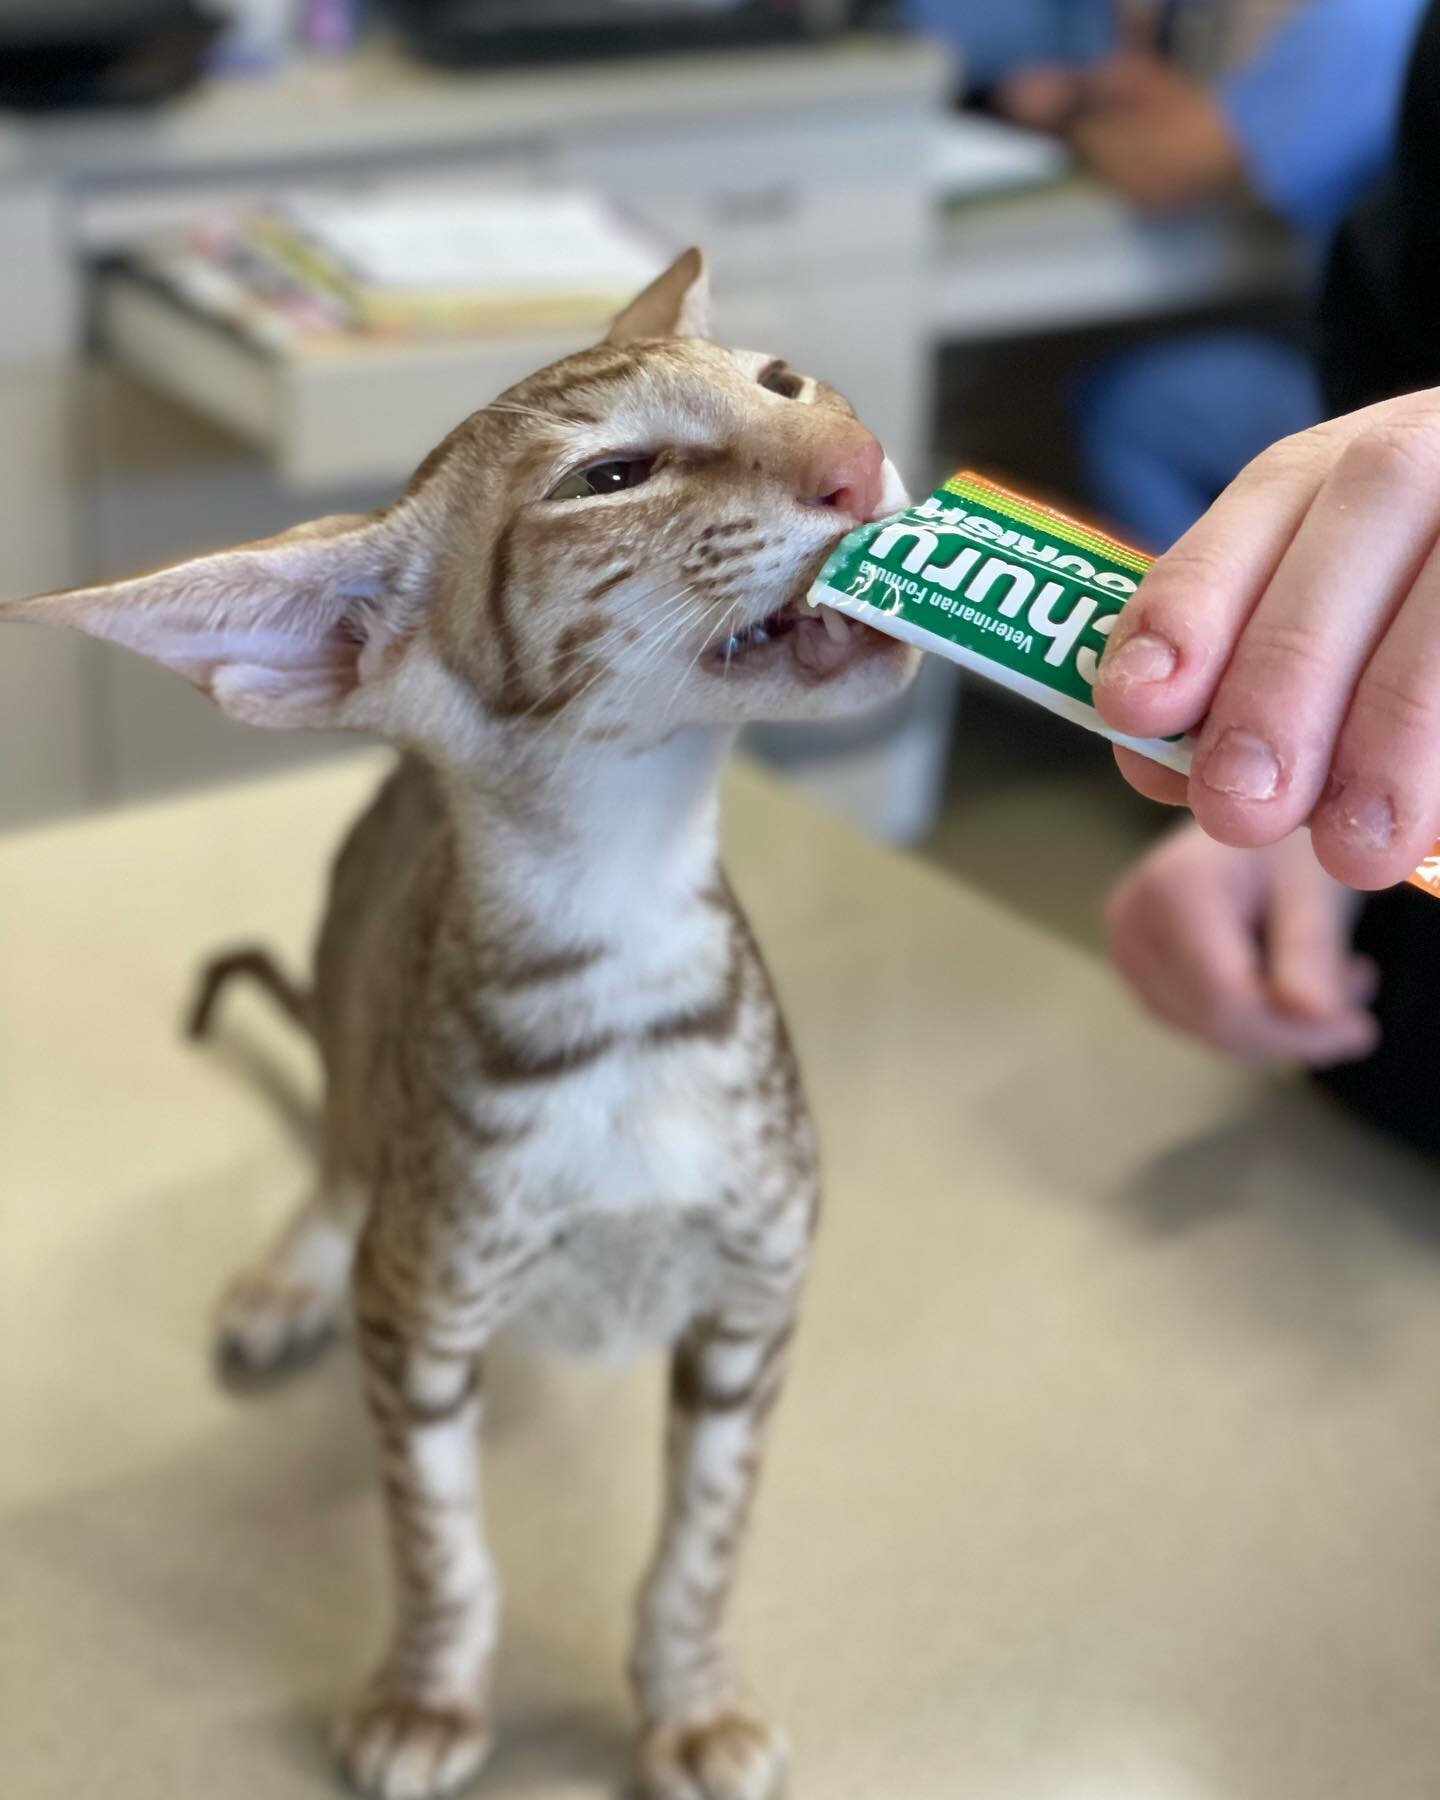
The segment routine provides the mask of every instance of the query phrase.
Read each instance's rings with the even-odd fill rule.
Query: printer
[[[218,16],[193,0],[0,0],[0,108],[32,109],[146,105],[172,96],[199,78],[205,53],[221,22]]]
[[[387,0],[386,10],[415,50],[434,61],[473,65],[504,64],[798,42],[830,36],[854,23],[862,7],[853,0]]]

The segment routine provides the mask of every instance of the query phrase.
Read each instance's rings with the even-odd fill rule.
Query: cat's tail
[[[211,960],[203,969],[187,1022],[187,1036],[197,1042],[208,1035],[221,994],[234,977],[244,977],[257,983],[298,1026],[313,1038],[316,1034],[315,1000],[312,993],[296,984],[277,964],[268,952],[258,947],[249,947],[224,954]]]

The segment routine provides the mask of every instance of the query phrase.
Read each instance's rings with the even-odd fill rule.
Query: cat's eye
[[[784,362],[776,360],[765,366],[757,378],[758,385],[784,398],[797,399],[803,390],[803,378],[790,370]]]
[[[547,497],[552,500],[572,500],[617,493],[640,485],[650,477],[655,465],[654,457],[605,461],[571,473],[560,481]]]

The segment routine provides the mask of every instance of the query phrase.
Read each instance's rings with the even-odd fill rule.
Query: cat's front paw
[[[228,1385],[242,1387],[276,1379],[309,1363],[325,1346],[335,1331],[338,1306],[336,1294],[320,1285],[287,1276],[284,1272],[262,1265],[239,1274],[223,1294],[217,1311],[215,1333],[215,1366],[220,1379]]]
[[[338,1723],[335,1736],[336,1751],[348,1782],[368,1800],[443,1800],[465,1787],[479,1772],[492,1746],[488,1720],[478,1711],[425,1706],[402,1698],[380,1696],[365,1700]]]
[[[731,1711],[701,1723],[652,1726],[641,1739],[639,1761],[641,1800],[776,1800],[784,1790],[789,1750],[782,1733],[748,1714]]]

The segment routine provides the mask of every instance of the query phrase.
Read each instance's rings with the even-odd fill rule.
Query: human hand
[[[1061,64],[1040,64],[1022,70],[998,86],[992,99],[996,110],[1014,124],[1058,135],[1065,129],[1083,100],[1086,89],[1086,72],[1078,67]]]
[[[1242,185],[1244,162],[1225,115],[1208,88],[1153,52],[1130,49],[1099,62],[1085,72],[1083,91],[1074,105],[1065,132],[1083,165],[1132,204],[1157,212],[1177,210]]]
[[[1348,949],[1356,897],[1321,871],[1303,831],[1269,849],[1241,851],[1221,846],[1190,824],[1149,852],[1114,891],[1105,913],[1112,959],[1148,1010],[1176,1028],[1232,1056],[1255,1061],[1299,1061],[1316,1068],[1359,1059],[1377,1047],[1378,1027],[1366,1008],[1376,992],[1376,970]]]
[[[1085,68],[1087,102],[1097,108],[1160,106],[1177,95],[1191,91],[1197,86],[1196,80],[1151,45],[1136,42],[1090,62]]]
[[[1236,848],[1277,844],[1308,820],[1319,864],[1349,886],[1373,890],[1400,881],[1432,850],[1440,826],[1440,389],[1376,405],[1283,440],[1256,459],[1149,574],[1120,616],[1100,667],[1094,700],[1108,724],[1133,736],[1166,736],[1199,728],[1193,771],[1188,780],[1124,750],[1116,754],[1130,784],[1155,799],[1188,804],[1209,836]]]

